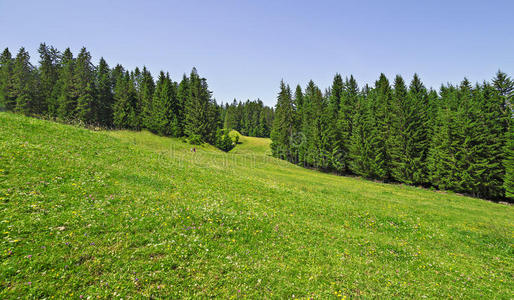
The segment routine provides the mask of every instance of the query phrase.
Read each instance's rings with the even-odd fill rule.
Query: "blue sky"
[[[63,50],[69,46],[76,55],[83,45],[92,53],[95,63],[103,55],[111,66],[120,63],[128,68],[145,65],[156,75],[159,70],[167,70],[176,81],[195,65],[200,74],[208,79],[209,86],[218,102],[261,98],[268,105],[275,105],[280,80],[304,86],[311,78],[323,89],[329,86],[336,71],[345,76],[353,74],[360,83],[373,83],[382,71],[392,80],[394,75],[401,74],[408,82],[416,71],[427,86],[439,87],[442,82],[459,83],[466,75],[472,82],[490,79],[499,68],[514,76],[514,1],[252,1],[22,1],[0,0],[0,48],[9,47],[13,53],[22,45],[29,51],[35,63],[38,59],[36,50],[41,41]]]

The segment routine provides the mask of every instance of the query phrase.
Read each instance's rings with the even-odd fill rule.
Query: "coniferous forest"
[[[132,72],[118,64],[112,69],[102,57],[97,65],[93,65],[91,54],[83,47],[75,58],[69,47],[62,52],[43,43],[39,48],[39,66],[33,66],[30,61],[30,54],[22,47],[14,57],[7,47],[0,56],[0,108],[28,115],[44,117],[64,122],[70,122],[107,128],[138,130],[145,129],[162,136],[185,137],[193,144],[207,142],[227,151],[233,148],[233,143],[228,140],[228,129],[242,130],[243,134],[254,136],[269,137],[273,116],[273,109],[264,106],[261,101],[240,103],[237,107],[218,105],[209,90],[206,79],[199,76],[194,67],[189,76],[184,75],[179,82],[173,81],[168,73],[161,71],[155,81],[149,70],[136,68]],[[223,129],[224,123],[229,126]]]
[[[266,106],[260,100],[218,105],[209,90],[206,79],[199,76],[195,68],[178,82],[172,80],[169,74],[161,71],[155,81],[146,67],[130,71],[118,64],[112,69],[102,57],[97,65],[93,65],[91,54],[83,47],[75,58],[69,47],[62,52],[43,43],[39,48],[39,66],[32,66],[28,52],[22,47],[14,57],[7,47],[0,56],[0,108],[28,115],[109,128],[137,130],[145,129],[162,136],[185,137],[193,144],[207,142],[225,151],[232,149],[235,143],[229,137],[230,130],[236,130],[245,136],[272,137],[272,155],[303,166],[341,174],[353,174],[373,179],[448,190],[494,200],[514,199],[514,143],[512,102],[514,83],[508,75],[499,71],[492,81],[474,85],[466,79],[456,86],[449,84],[441,86],[439,91],[426,88],[416,74],[409,83],[397,75],[392,83],[383,73],[373,86],[366,85],[360,89],[353,75],[345,79],[336,73],[331,87],[325,93],[311,80],[304,90],[299,85],[293,90],[282,81],[275,110]]]
[[[336,74],[332,85],[325,93],[311,80],[304,90],[299,85],[293,90],[282,81],[280,87],[271,137],[272,152],[274,156],[305,167],[343,174],[352,174],[372,179],[448,190],[488,199],[514,199],[514,167],[513,98],[514,82],[504,73],[499,70],[492,82],[485,82],[474,85],[466,79],[456,86],[450,84],[441,86],[439,92],[425,87],[417,74],[408,83],[399,75],[391,83],[383,73],[373,86],[366,85],[360,89],[353,75],[343,80],[342,75]]]

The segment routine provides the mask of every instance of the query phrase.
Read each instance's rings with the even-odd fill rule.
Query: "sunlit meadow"
[[[143,297],[166,298],[218,297],[227,298],[343,298],[347,297],[514,298],[514,208],[510,206],[449,193],[432,191],[415,187],[378,183],[358,178],[336,176],[305,169],[269,157],[269,139],[240,137],[241,144],[227,154],[209,146],[197,147],[196,153],[191,151],[192,146],[177,139],[159,137],[147,132],[113,131],[93,131],[0,112],[0,231],[1,235],[0,298],[138,298]]]

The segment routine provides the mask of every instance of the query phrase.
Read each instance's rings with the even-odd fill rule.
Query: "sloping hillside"
[[[514,207],[448,193],[436,192],[407,186],[376,183],[356,178],[334,176],[300,168],[265,155],[266,140],[245,137],[231,153],[224,153],[209,146],[198,147],[196,153],[191,151],[192,146],[175,139],[159,137],[146,132],[96,132],[0,112],[0,229],[1,235],[0,298],[31,297],[149,297],[224,297],[279,298],[302,297],[323,298],[353,296],[378,297],[423,297],[512,298],[514,267]]]

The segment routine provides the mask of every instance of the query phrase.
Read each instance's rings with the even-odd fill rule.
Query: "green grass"
[[[146,132],[137,133],[124,131],[98,132],[0,112],[0,231],[1,237],[0,298],[80,298],[156,297],[161,298],[221,297],[276,298],[339,298],[347,296],[377,297],[482,298],[513,298],[514,254],[514,207],[448,193],[436,192],[408,186],[377,183],[357,178],[335,176],[301,168],[265,155],[268,139],[245,138],[231,153],[224,153],[209,146],[199,147],[195,154],[189,150],[193,147],[176,139],[158,137]]]

